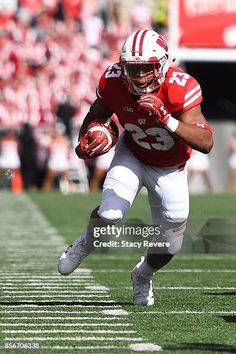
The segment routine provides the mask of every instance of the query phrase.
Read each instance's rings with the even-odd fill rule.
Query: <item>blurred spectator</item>
[[[192,185],[193,179],[196,175],[200,175],[205,186],[208,192],[213,192],[212,184],[210,179],[209,172],[209,159],[208,155],[207,155],[195,150],[194,149],[188,163],[188,180],[190,187],[190,191]]]
[[[81,11],[83,3],[83,0],[63,0],[62,3],[63,3],[64,13],[66,19],[74,19],[74,20],[79,22],[81,19]]]
[[[96,13],[88,17],[83,18],[82,21],[82,27],[86,42],[91,47],[99,48],[101,44],[102,40],[102,36],[104,28],[104,25],[102,20]]]
[[[54,185],[56,177],[60,176],[59,184],[60,188],[63,193],[67,193],[69,190],[69,181],[68,177],[69,167],[70,149],[71,151],[70,143],[68,139],[65,135],[65,129],[64,124],[58,123],[55,128],[52,135],[52,139],[49,148],[49,154],[48,161],[47,172],[43,187],[45,191],[50,191]]]
[[[235,132],[230,142],[229,149],[229,165],[230,171],[229,188],[229,192],[234,193],[236,193],[236,134]]]
[[[75,114],[75,108],[72,104],[69,96],[68,95],[64,95],[63,100],[60,102],[59,103],[56,111],[56,115],[64,125],[66,130],[65,129],[65,133],[71,140],[72,136],[72,120]]]
[[[131,28],[130,24],[124,22],[123,17],[122,19],[121,1],[116,1],[108,0],[106,10],[107,17],[106,18],[106,24],[105,29],[103,34],[103,38],[105,43],[103,43],[104,48],[104,52],[111,62],[117,62],[120,50],[124,40],[130,32]]]
[[[168,26],[168,6],[169,0],[159,0],[155,2],[155,6],[153,20],[153,26],[154,30],[162,34],[166,34]]]
[[[20,144],[20,152],[21,166],[21,170],[23,181],[23,185],[25,190],[26,189],[32,188],[35,186],[36,166],[36,144],[33,132],[33,130],[30,124],[26,123],[23,126],[19,136]]]
[[[13,130],[10,127],[0,139],[0,184],[8,187],[12,187],[12,183],[13,179],[17,177],[21,179],[20,172],[20,168],[19,145],[19,141],[16,136]]]
[[[19,0],[19,4],[21,8],[28,12],[30,16],[34,16],[38,15],[42,8],[42,0]]]
[[[16,13],[18,5],[17,2],[19,1],[15,0],[1,0],[0,3],[0,14],[3,15],[11,16]]]
[[[139,1],[135,1],[134,5],[131,7],[130,12],[131,31],[133,32],[137,30],[144,29],[150,29],[152,28],[153,18],[152,11],[150,7],[144,0],[137,0]]]
[[[36,128],[34,133],[36,142],[36,175],[35,182],[37,189],[42,189],[46,177],[48,161],[49,153],[49,149],[51,142],[52,138],[51,133],[52,128],[46,125],[42,125],[37,128]]]

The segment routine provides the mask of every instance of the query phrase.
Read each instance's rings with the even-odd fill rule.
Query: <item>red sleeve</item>
[[[96,90],[97,97],[101,99],[104,103],[106,106],[111,108],[112,104],[116,99],[116,95],[119,90],[121,81],[123,82],[121,78],[121,69],[118,64],[113,64],[108,67],[103,74],[100,79]]]
[[[96,89],[96,93],[97,97],[103,100],[104,96],[104,90],[106,81],[105,74],[106,73],[103,73],[99,81],[98,85]]]
[[[203,101],[201,88],[199,84],[196,79],[189,75],[177,69],[176,71],[172,70],[172,72],[168,79],[168,97],[169,101],[174,107],[174,112],[179,115],[195,106],[199,105]]]
[[[186,87],[186,90],[184,95],[183,106],[183,112],[201,103],[203,99],[202,96],[202,92],[201,88],[199,84],[194,78],[190,77],[188,84]]]

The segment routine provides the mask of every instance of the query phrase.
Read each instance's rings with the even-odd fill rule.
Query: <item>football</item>
[[[88,125],[86,133],[82,139],[84,139],[85,147],[81,149],[80,144],[77,146],[76,151],[77,155],[82,158],[93,158],[104,154],[110,150],[117,142],[119,137],[119,131],[118,127],[114,121],[110,118],[108,118],[101,120],[93,121]],[[86,154],[83,156],[84,152]]]
[[[119,131],[117,126],[115,122],[110,118],[111,119],[106,119],[97,121],[93,121],[89,124],[87,128],[87,132],[91,132],[90,137],[88,143],[92,143],[95,139],[99,141],[104,142],[104,140],[107,144],[106,145],[108,149],[109,149],[114,146],[117,142],[119,137]]]

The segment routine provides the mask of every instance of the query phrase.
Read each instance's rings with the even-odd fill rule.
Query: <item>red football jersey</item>
[[[125,140],[129,148],[137,158],[145,164],[160,167],[167,167],[182,164],[188,160],[191,154],[191,148],[185,144],[173,133],[171,133],[160,124],[158,124],[152,115],[136,103],[140,96],[132,95],[122,80],[120,64],[113,64],[104,73],[101,78],[97,90],[97,96],[103,100],[104,104],[112,110],[117,116],[121,125],[125,130]],[[170,113],[177,119],[184,112],[201,103],[202,99],[201,88],[197,81],[192,77],[178,68],[170,67],[165,80],[155,95],[160,98]]]

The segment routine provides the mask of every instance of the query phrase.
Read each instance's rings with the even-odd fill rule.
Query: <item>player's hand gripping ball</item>
[[[98,156],[102,155],[109,151],[117,142],[119,137],[119,131],[117,126],[114,121],[110,119],[106,120],[93,121],[88,125],[87,130],[84,136],[80,138],[79,142],[75,150],[76,153],[79,158],[86,159],[94,158]]]

